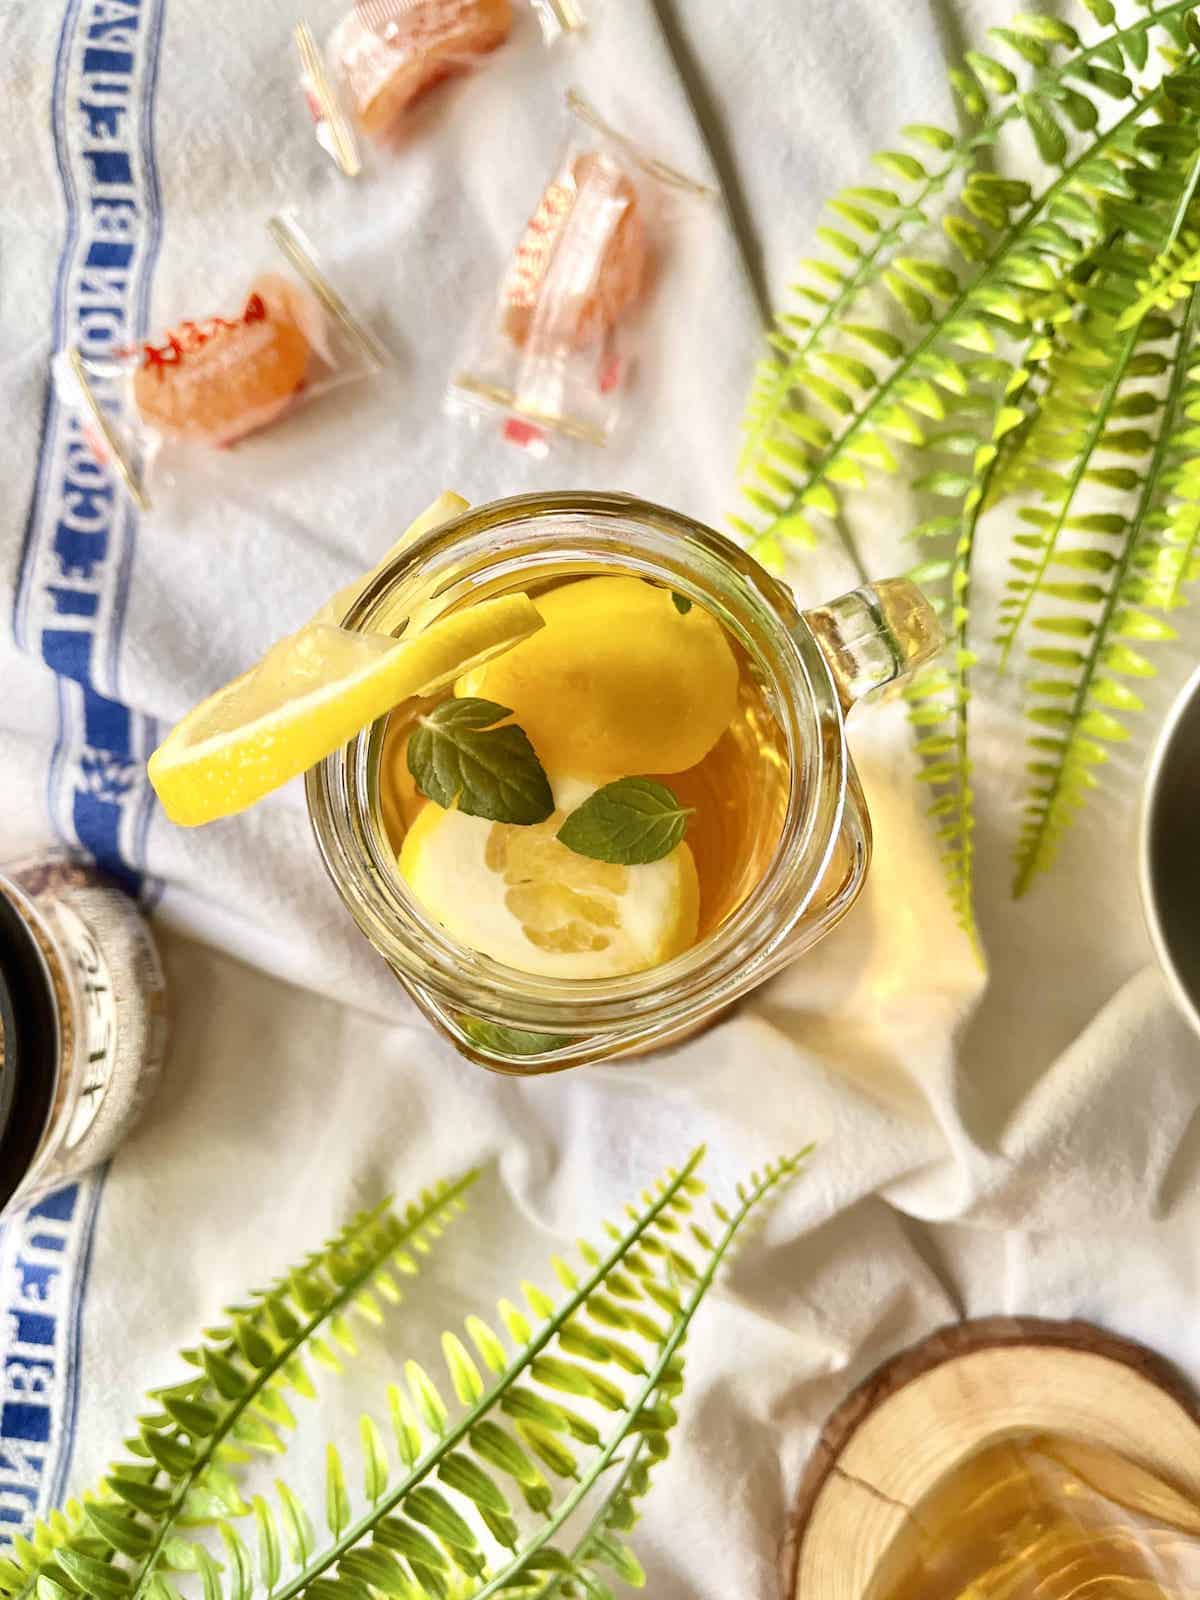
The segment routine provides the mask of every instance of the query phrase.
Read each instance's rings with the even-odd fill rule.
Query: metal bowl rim
[[[1138,878],[1144,921],[1160,967],[1168,982],[1178,1005],[1196,1032],[1200,1035],[1200,997],[1193,995],[1185,983],[1175,962],[1159,913],[1154,887],[1152,867],[1153,819],[1164,767],[1181,724],[1200,691],[1200,666],[1196,666],[1171,706],[1152,750],[1143,787],[1138,827]]]

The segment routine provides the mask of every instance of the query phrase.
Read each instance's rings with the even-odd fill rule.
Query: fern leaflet
[[[1169,310],[1174,302],[1187,298],[1192,287],[1200,281],[1200,233],[1188,228],[1179,239],[1171,242],[1151,266],[1148,277],[1139,281],[1140,296],[1122,314],[1118,325],[1123,328],[1134,325],[1154,309]]]

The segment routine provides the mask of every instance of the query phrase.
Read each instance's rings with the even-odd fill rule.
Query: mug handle
[[[826,659],[844,709],[888,685],[905,680],[940,654],[946,639],[934,609],[921,590],[907,578],[895,578],[863,586],[827,604],[805,611],[802,615]]]

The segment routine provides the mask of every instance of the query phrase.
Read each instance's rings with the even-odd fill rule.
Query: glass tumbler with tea
[[[938,653],[942,634],[928,601],[905,579],[870,584],[823,607],[801,611],[789,589],[723,536],[684,516],[624,495],[569,493],[519,497],[472,510],[398,553],[355,598],[344,627],[393,634],[507,593],[526,593],[540,612],[541,630],[437,693],[395,709],[308,773],[308,806],[326,868],[353,917],[428,1019],[467,1057],[495,1070],[532,1074],[642,1053],[695,1032],[812,945],[846,914],[863,886],[871,854],[870,821],[846,740],[845,714],[863,695],[907,676]]]

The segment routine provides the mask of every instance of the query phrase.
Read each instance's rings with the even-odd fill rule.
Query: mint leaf
[[[685,615],[691,610],[693,603],[690,599],[676,592],[672,591],[671,597],[678,614]]]
[[[567,817],[557,834],[558,840],[575,853],[612,864],[632,865],[652,863],[670,854],[683,838],[692,809],[681,807],[671,789],[646,777],[619,779],[600,788]]]
[[[456,1020],[467,1038],[484,1050],[503,1056],[525,1057],[549,1053],[571,1042],[567,1036],[522,1031],[491,1023],[480,1019],[458,1016]]]
[[[420,793],[447,809],[456,804],[466,814],[504,823],[531,825],[544,821],[554,812],[554,799],[546,774],[524,730],[512,723],[496,726],[513,713],[507,708],[483,699],[451,697],[420,719],[408,742],[406,763]]]

